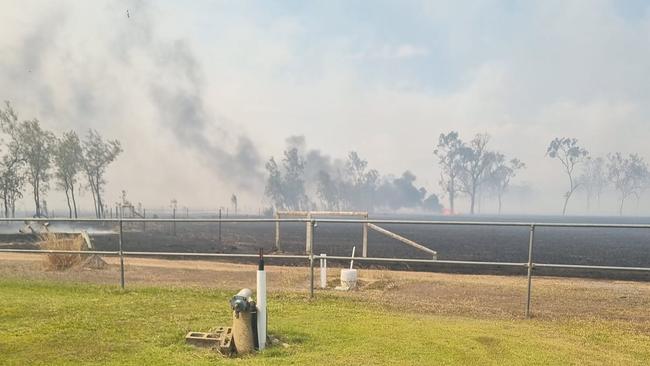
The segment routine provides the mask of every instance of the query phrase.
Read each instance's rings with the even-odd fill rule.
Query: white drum
[[[357,270],[355,269],[343,269],[342,268],[340,277],[341,281],[341,285],[342,287],[346,287],[350,289],[352,289],[356,288],[357,284]]]

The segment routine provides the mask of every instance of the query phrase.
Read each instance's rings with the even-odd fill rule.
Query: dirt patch
[[[363,269],[358,272],[363,285],[358,291],[341,292],[330,289],[316,289],[316,298],[322,293],[366,302],[370,302],[393,309],[430,314],[461,315],[482,318],[523,318],[526,300],[526,278],[521,276],[470,275]],[[641,282],[601,280],[573,278],[533,277],[532,315],[538,319],[560,320],[573,319],[582,320],[605,319],[626,321],[645,331],[650,331],[650,284]],[[179,260],[169,260],[127,257],[125,261],[126,288],[141,286],[188,286],[222,288],[236,290],[245,287],[254,287],[256,266],[252,265],[211,261]],[[14,278],[41,279],[118,285],[119,281],[119,259],[114,257],[102,257],[109,265],[104,270],[95,270],[76,268],[65,271],[45,271],[42,267],[42,254],[26,254],[0,253],[0,276]],[[284,291],[295,291],[307,294],[309,286],[308,267],[267,266],[269,290],[273,293]],[[328,284],[338,283],[339,269],[331,267],[328,271]],[[315,283],[318,287],[319,275],[317,270]]]

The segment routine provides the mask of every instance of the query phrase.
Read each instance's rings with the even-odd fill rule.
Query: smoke
[[[233,182],[241,188],[252,191],[259,190],[263,179],[260,170],[261,161],[259,152],[249,137],[242,134],[232,134],[217,124],[216,138],[209,139],[210,129],[214,124],[206,111],[202,70],[187,41],[182,39],[168,40],[159,39],[146,8],[138,8],[138,17],[143,13],[143,20],[137,23],[141,37],[136,37],[136,43],[130,43],[130,47],[149,56],[159,74],[166,76],[163,80],[151,78],[150,93],[151,99],[157,109],[162,125],[170,130],[182,145],[194,150],[197,156],[211,168],[216,169],[220,178]],[[232,139],[237,141],[229,152],[225,147]],[[132,51],[127,48],[124,53],[128,54]]]
[[[215,175],[222,183],[258,194],[263,186],[260,155],[256,146],[246,134],[206,105],[205,75],[189,40],[170,35],[155,21],[160,19],[157,9],[144,2],[128,1],[112,3],[68,6],[61,4],[38,8],[37,3],[30,16],[28,7],[15,11],[31,22],[28,33],[18,26],[8,27],[14,34],[8,33],[0,48],[0,64],[4,75],[0,77],[4,89],[0,99],[15,102],[21,118],[40,117],[46,125],[56,125],[56,134],[67,126],[82,134],[89,128],[96,128],[111,138],[117,137],[122,141],[127,157],[146,151],[148,145],[163,150],[169,139]],[[78,29],[87,29],[88,33],[79,33]],[[160,136],[151,136],[151,131],[156,131]]]
[[[308,192],[315,193],[315,183],[318,179],[321,172],[327,173],[331,177],[341,177],[346,164],[342,159],[334,158],[329,155],[323,153],[317,149],[307,149],[306,138],[304,135],[294,135],[286,138],[285,142],[287,150],[295,148],[304,160],[304,177],[306,182],[308,182]]]

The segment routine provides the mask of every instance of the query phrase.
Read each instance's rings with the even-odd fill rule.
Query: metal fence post
[[[275,222],[275,248],[277,252],[281,252],[282,250],[280,242],[280,217],[278,213],[276,212],[274,216],[275,216],[276,221]]]
[[[309,257],[310,265],[310,298],[314,298],[314,266],[313,243],[313,236],[314,220],[310,220],[308,223],[308,234],[309,232],[308,239]]]
[[[119,221],[119,246],[120,268],[120,284],[122,289],[126,288],[125,287],[124,265],[123,246],[123,223],[121,218]]]
[[[529,241],[528,255],[527,272],[527,300],[525,312],[525,317],[530,318],[531,299],[532,281],[533,259],[533,243],[534,239],[535,225],[531,224],[530,228]]]
[[[309,214],[308,213],[307,218],[309,221],[306,222],[306,253],[312,253],[312,248],[313,238],[312,240],[313,232],[313,222],[311,219],[311,215]]]

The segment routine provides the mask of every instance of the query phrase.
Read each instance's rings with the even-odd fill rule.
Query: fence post
[[[320,256],[320,287],[323,289],[327,288],[327,262],[326,255],[327,254],[323,253]]]
[[[120,270],[120,284],[122,289],[126,288],[125,287],[124,268],[123,245],[123,223],[121,218],[119,221],[119,246]]]
[[[173,222],[172,224],[173,236],[176,236],[176,209],[174,206],[172,214]]]
[[[363,257],[367,257],[368,247],[368,224],[366,221],[364,224],[363,222],[362,237],[362,255]],[[368,215],[365,215],[365,220],[367,221],[368,219]]]
[[[146,232],[146,209],[143,209],[143,232]]]
[[[309,249],[310,271],[310,299],[314,298],[314,266],[313,243],[313,235],[314,221],[310,219],[308,223],[308,240],[307,244]]]
[[[527,273],[527,300],[525,312],[525,317],[530,318],[531,299],[532,283],[533,258],[533,243],[534,239],[535,225],[531,223],[530,227],[529,242],[528,254]]]
[[[221,223],[222,215],[222,210],[223,209],[219,208],[218,219],[219,217],[218,230],[218,236],[219,244],[221,247],[222,243],[222,221]]]
[[[309,221],[306,222],[306,253],[312,253],[312,249],[313,239],[312,240],[313,234],[313,226],[314,228],[313,222],[311,217],[311,213],[306,216]]]
[[[276,251],[281,252],[280,235],[280,223],[279,221],[280,217],[278,213],[276,212],[274,216],[276,220],[275,225],[275,247]]]

